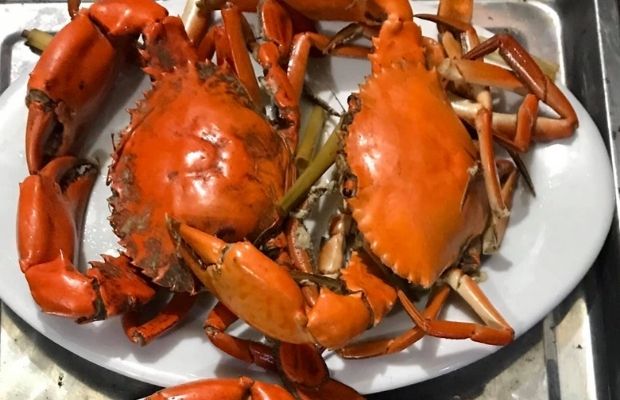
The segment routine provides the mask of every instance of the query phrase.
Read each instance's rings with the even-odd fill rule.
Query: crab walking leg
[[[371,50],[367,47],[351,45],[340,46],[328,51],[332,39],[324,35],[311,32],[304,32],[295,36],[293,40],[291,55],[288,65],[288,75],[294,89],[296,98],[300,98],[303,88],[304,80],[310,51],[313,47],[323,52],[328,52],[330,55],[353,58],[366,58]]]
[[[226,4],[221,12],[227,13],[228,25],[233,26],[233,34],[238,36],[234,44],[230,44],[235,48],[235,52],[240,56],[242,51],[238,40],[242,35],[245,41],[254,45],[255,57],[264,70],[264,85],[270,93],[279,111],[280,124],[285,127],[281,131],[289,149],[295,150],[297,144],[300,116],[299,101],[295,99],[294,92],[285,71],[280,67],[282,54],[277,42],[267,37],[264,41],[258,42],[248,30],[243,28],[247,23],[237,7],[233,4]],[[248,80],[247,75],[244,79]]]
[[[527,89],[517,77],[506,69],[479,61],[460,59],[462,60],[445,60],[438,66],[438,70],[442,76],[454,82],[465,82],[477,85],[486,85],[515,92],[525,96],[518,109],[517,114],[493,113],[493,124],[494,134],[498,140],[519,152],[527,152],[532,140],[532,132],[538,129],[546,131],[556,129],[552,126],[559,122],[555,119],[538,116],[538,98],[535,94],[529,93]],[[452,103],[458,115],[473,124],[477,113],[483,106],[477,102],[457,101]]]
[[[572,106],[568,100],[555,84],[545,75],[532,58],[514,38],[505,34],[492,37],[464,55],[464,59],[478,59],[496,50],[513,70],[515,74],[537,98],[550,106],[561,117],[547,127],[540,126],[537,120],[533,134],[534,140],[547,141],[568,137],[572,135],[578,124],[577,116]]]
[[[153,297],[154,291],[135,274],[126,257],[104,257],[104,262],[93,262],[92,267],[83,275],[71,262],[76,255],[77,243],[85,206],[96,175],[96,168],[90,164],[72,157],[59,157],[49,163],[37,173],[26,178],[20,185],[20,194],[18,204],[18,216],[17,235],[20,265],[28,283],[35,302],[47,313],[73,318],[81,322],[101,319],[124,312],[132,306],[145,303]]]
[[[200,60],[212,60],[216,50],[215,47],[217,31],[222,29],[222,27],[216,25],[209,28],[207,32],[202,38],[196,50],[197,54],[197,58]]]
[[[191,43],[193,43],[195,47],[198,47],[208,30],[209,21],[211,17],[210,13],[206,10],[201,9],[198,1],[186,1],[181,17],[181,18],[185,27],[185,30]]]
[[[231,26],[234,24],[236,32],[242,32],[238,36],[237,41],[239,48],[239,53],[243,52],[239,41],[243,37],[248,46],[254,49],[254,54],[258,62],[266,70],[265,82],[281,112],[283,119],[291,125],[289,143],[296,144],[297,131],[293,132],[293,128],[298,129],[299,123],[299,105],[309,52],[312,46],[321,50],[325,49],[330,39],[317,33],[305,31],[293,36],[294,31],[298,28],[292,19],[298,14],[274,0],[261,1],[258,11],[260,16],[263,40],[259,42],[253,36],[247,22],[234,5],[227,4],[221,9],[227,25],[226,16],[229,18]],[[368,53],[368,49],[352,46],[337,50],[337,55],[354,56],[362,56]],[[288,67],[286,71],[279,66],[288,61]]]
[[[405,293],[399,290],[398,297],[407,313],[415,324],[428,335],[438,337],[453,339],[470,339],[478,342],[495,345],[505,345],[511,342],[514,336],[514,331],[501,315],[494,307],[473,279],[464,273],[458,268],[451,268],[445,275],[447,283],[467,302],[486,325],[482,325],[478,323],[447,321],[443,321],[424,316],[407,297]]]
[[[395,337],[382,339],[365,341],[351,344],[337,350],[337,353],[344,358],[359,359],[379,356],[399,352],[404,350],[423,338],[426,334],[420,327],[416,326],[415,327]],[[435,319],[441,310],[447,299],[450,293],[450,286],[442,285],[440,289],[431,295],[423,313],[424,318]]]
[[[236,76],[238,77],[250,95],[253,101],[258,107],[262,107],[261,95],[256,77],[251,62],[249,53],[245,43],[254,40],[248,23],[241,15],[238,9],[227,5],[221,12],[225,30],[230,48],[230,52]]]
[[[507,160],[498,160],[497,167],[502,170],[498,175],[503,182],[501,192],[501,197],[508,210],[511,210],[514,192],[519,176],[519,172],[513,163]],[[493,253],[497,250],[502,241],[508,226],[509,218],[498,218],[493,214],[491,224],[484,233],[482,252],[485,254]]]
[[[449,1],[441,0],[438,15],[421,14],[416,17],[436,22],[443,31],[442,40],[447,49],[452,48],[448,43],[450,37],[458,46],[458,41],[454,39],[453,34],[465,33],[467,54],[452,54],[451,59],[446,59],[439,69],[442,75],[456,82],[466,82],[473,84],[497,87],[517,92],[526,96],[516,115],[493,113],[493,128],[503,140],[509,142],[513,149],[524,152],[529,148],[532,136],[535,140],[546,141],[567,137],[571,135],[578,123],[576,115],[571,105],[554,83],[545,75],[533,59],[512,36],[504,34],[497,35],[481,44],[475,30],[471,25],[473,2],[469,0]],[[515,74],[500,67],[475,60],[488,54],[498,49],[500,54]],[[538,99],[550,105],[559,115],[560,119],[538,116]],[[466,113],[459,112],[460,116],[473,123],[477,109]]]
[[[501,194],[501,189],[496,167],[491,128],[491,111],[483,107],[476,117],[475,125],[478,136],[481,162],[486,189],[493,216],[499,220],[508,218],[509,212],[505,204]]]
[[[143,346],[149,343],[154,339],[169,330],[182,320],[183,320],[188,313],[195,302],[197,296],[184,293],[175,293],[169,302],[150,320],[146,322],[141,322],[141,313],[135,310],[131,310],[123,315],[122,320],[123,330],[130,341]]]
[[[323,359],[315,346],[310,344],[299,344],[281,343],[277,345],[275,349],[264,344],[234,337],[225,333],[227,328],[239,318],[225,307],[222,303],[218,303],[210,313],[205,325],[205,330],[209,338],[216,346],[230,355],[247,363],[255,364],[267,370],[280,372],[288,386],[293,388],[301,398],[308,398],[325,399],[329,398],[348,399],[356,399],[360,396],[349,387],[329,378],[329,373]]]
[[[215,307],[211,310],[204,325],[205,332],[212,343],[221,350],[232,356],[249,364],[255,364],[267,370],[277,371],[277,367],[272,348],[259,342],[243,339],[227,334],[226,330],[231,325],[238,320],[238,317],[233,313],[222,303],[218,302]]]

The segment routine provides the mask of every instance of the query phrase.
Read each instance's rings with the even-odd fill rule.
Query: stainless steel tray
[[[620,291],[620,231],[616,212],[607,241],[593,268],[568,298],[540,323],[509,346],[486,358],[458,371],[412,386],[370,396],[369,399],[561,399],[620,399]],[[509,31],[527,46],[532,53],[558,63],[562,80],[584,105],[600,129],[612,159],[617,187],[620,174],[617,167],[620,145],[615,139],[620,130],[620,26],[617,0],[533,0],[478,1],[474,22],[493,31]],[[70,353],[36,332],[5,306],[2,306],[0,340],[0,398],[61,399],[67,398],[102,399],[129,399],[142,397],[158,388],[105,370]],[[0,1],[0,93],[17,77],[29,73],[36,58],[22,44],[19,33],[24,28],[36,27],[47,30],[56,30],[66,18],[66,4],[39,2],[16,3]],[[616,205],[620,196],[616,192]]]

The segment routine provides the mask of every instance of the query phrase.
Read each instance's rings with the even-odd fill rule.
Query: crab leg
[[[248,23],[241,15],[238,9],[227,6],[221,12],[225,30],[230,48],[230,53],[235,71],[236,75],[248,91],[255,104],[260,107],[262,103],[261,99],[261,95],[251,62],[246,43],[250,42],[254,40],[251,30]]]
[[[508,35],[503,34],[495,36],[481,44],[463,56],[467,59],[477,59],[497,50],[502,57],[512,69],[516,75],[536,97],[552,107],[560,116],[560,120],[551,120],[555,123],[542,123],[537,120],[533,134],[535,140],[546,141],[568,137],[573,133],[578,123],[576,113],[568,100],[558,88],[540,69],[532,58],[515,39]]]
[[[465,33],[468,53],[462,56],[452,55],[453,60],[446,60],[443,70],[451,70],[450,74],[467,82],[504,88],[521,93],[526,96],[516,115],[493,113],[493,128],[505,141],[509,141],[514,149],[523,152],[529,147],[532,137],[536,140],[547,141],[571,136],[577,124],[577,117],[570,103],[550,79],[546,77],[533,59],[514,38],[505,34],[497,35],[481,44],[471,23],[473,4],[472,0],[441,0],[438,15],[416,15],[421,18],[436,22],[444,32],[442,36]],[[501,56],[514,72],[514,75],[499,67],[481,62],[469,61],[481,58],[498,49]],[[538,99],[550,105],[559,115],[560,119],[538,117]],[[470,110],[464,114],[460,115],[472,122],[478,110]]]
[[[264,77],[265,84],[279,110],[279,117],[285,127],[281,131],[290,149],[295,149],[297,144],[297,134],[299,126],[299,104],[295,99],[294,92],[285,71],[280,67],[280,63],[282,55],[277,42],[271,38],[266,38],[265,42],[258,43],[248,30],[243,28],[247,23],[237,7],[233,4],[227,4],[221,11],[227,14],[227,24],[233,28],[231,34],[236,35],[235,43],[230,45],[235,49],[236,54],[241,55],[242,51],[238,41],[241,35],[246,42],[255,43],[255,56],[265,72]],[[282,15],[286,15],[282,9]]]
[[[20,185],[17,234],[20,263],[35,301],[47,313],[74,318],[81,322],[104,318],[124,312],[131,306],[145,303],[153,297],[154,291],[135,274],[126,257],[104,257],[104,262],[94,262],[85,275],[78,271],[71,262],[76,254],[78,233],[82,223],[84,208],[96,174],[96,167],[72,157],[61,157],[53,160],[37,174],[29,176]]]
[[[493,306],[475,281],[458,268],[453,268],[446,272],[446,281],[472,308],[480,318],[484,321],[486,325],[475,323],[448,321],[444,321],[428,318],[419,312],[415,306],[402,291],[398,291],[398,296],[405,310],[414,322],[427,334],[433,336],[454,339],[469,339],[483,343],[497,345],[504,345],[510,343],[514,336],[514,331],[501,315]]]
[[[249,378],[242,377],[237,380],[228,379],[218,380],[206,380],[198,381],[163,390],[147,398],[147,400],[180,399],[201,399],[208,400],[212,399],[249,400],[253,399],[270,400],[291,400],[295,398],[303,400],[317,400],[332,399],[353,400],[364,399],[355,390],[329,377],[329,373],[323,359],[313,345],[294,345],[286,343],[280,343],[272,353],[278,360],[279,371],[286,386],[295,395],[294,397],[281,387],[254,381]]]
[[[351,45],[342,45],[330,50],[330,46],[333,42],[333,39],[321,34],[309,32],[305,32],[294,36],[291,54],[288,66],[288,76],[292,83],[295,93],[296,98],[300,97],[303,89],[304,79],[310,53],[311,49],[315,48],[323,52],[327,52],[331,55],[344,57],[357,58],[366,58],[371,50],[367,47]]]
[[[225,333],[225,329],[239,318],[225,307],[222,303],[218,303],[210,313],[204,327],[210,340],[219,348],[234,357],[248,363],[253,363],[265,369],[280,372],[286,382],[301,398],[318,399],[336,398],[341,399],[357,399],[361,397],[347,386],[330,378],[327,368],[322,358],[314,345],[281,343],[274,349],[264,344],[234,337]]]
[[[493,146],[491,127],[491,111],[482,108],[476,117],[476,130],[478,134],[481,161],[485,184],[490,205],[493,213],[493,217],[500,220],[508,218],[509,212],[502,197],[500,184],[495,162],[495,154]]]
[[[215,307],[211,310],[205,323],[204,328],[208,338],[218,348],[230,355],[249,364],[255,364],[267,370],[277,371],[277,367],[273,351],[270,347],[258,342],[235,337],[226,333],[226,329],[231,325],[238,320],[238,317],[233,313],[222,303],[218,302]]]
[[[175,293],[172,298],[165,307],[158,311],[156,316],[146,322],[141,321],[141,313],[133,309],[123,315],[122,321],[123,329],[129,340],[142,346],[146,345],[154,339],[170,329],[186,317],[195,302],[197,296],[184,293]]]
[[[440,68],[441,74],[456,82],[462,81],[479,85],[488,85],[505,89],[526,95],[516,115],[497,113],[493,114],[493,130],[506,142],[510,143],[511,147],[521,152],[527,151],[532,140],[547,141],[564,138],[571,135],[578,124],[576,113],[568,100],[555,84],[547,77],[529,54],[512,36],[505,34],[497,35],[478,45],[458,59],[446,60]],[[431,20],[456,30],[469,30],[472,26],[456,21],[451,21],[440,16],[420,15],[420,18]],[[499,53],[515,74],[503,68],[476,60],[495,51],[499,49]],[[545,102],[559,115],[559,119],[538,116],[538,100]],[[478,108],[456,109],[458,114],[469,121],[473,121]]]
[[[501,193],[501,197],[507,209],[510,210],[512,206],[512,202],[515,188],[517,184],[519,174],[517,169],[512,162],[505,160],[498,160],[497,167],[502,169],[498,175],[503,182]],[[502,241],[508,225],[509,217],[499,218],[493,214],[491,224],[484,233],[482,252],[485,254],[492,254],[498,249]]]
[[[337,350],[338,354],[345,358],[359,359],[372,357],[399,352],[409,347],[424,337],[426,334],[420,327],[417,326],[395,337],[375,340],[365,341],[348,345],[342,348]],[[450,287],[443,285],[436,293],[432,294],[423,313],[424,318],[435,319],[441,310],[450,293]]]

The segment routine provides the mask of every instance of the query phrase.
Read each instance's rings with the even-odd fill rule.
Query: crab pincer
[[[124,312],[151,299],[155,291],[141,279],[129,264],[126,257],[105,257],[103,262],[95,262],[86,274],[82,274],[73,264],[78,246],[77,242],[81,228],[85,205],[97,172],[96,166],[68,156],[56,158],[36,174],[30,176],[21,184],[18,212],[19,223],[17,232],[20,264],[35,300],[43,309],[52,314],[74,318],[81,322],[101,319]]]

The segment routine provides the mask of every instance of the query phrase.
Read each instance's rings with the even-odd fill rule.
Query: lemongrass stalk
[[[338,125],[334,130],[324,145],[319,151],[316,156],[297,180],[279,202],[279,207],[282,215],[287,215],[303,198],[314,184],[335,161],[339,146],[339,134],[340,126]]]
[[[26,45],[30,47],[34,51],[43,52],[49,44],[53,38],[52,34],[36,29],[32,29],[30,30],[24,30],[22,33],[22,37],[26,39]]]
[[[321,107],[316,105],[313,106],[307,123],[303,133],[301,142],[298,148],[295,160],[295,164],[300,174],[305,170],[311,161],[317,146],[318,140],[325,124],[327,112]]]

